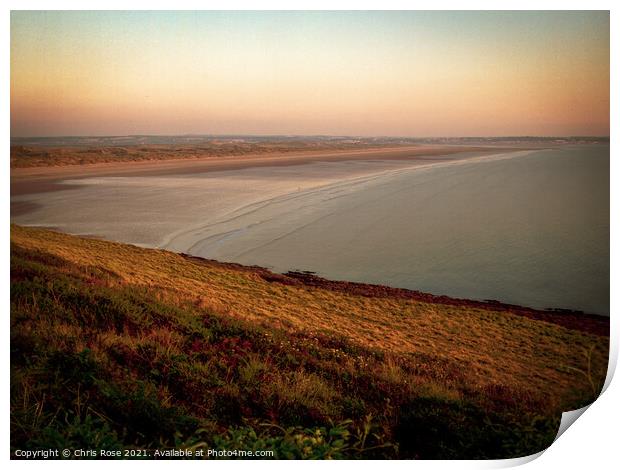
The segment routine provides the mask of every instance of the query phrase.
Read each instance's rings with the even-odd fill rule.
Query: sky
[[[11,137],[33,136],[164,134],[244,134],[394,136],[609,135],[609,12],[425,12],[421,11],[365,12],[224,12],[12,11],[11,16]]]

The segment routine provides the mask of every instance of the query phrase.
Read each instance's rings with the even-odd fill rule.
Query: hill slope
[[[266,271],[193,258],[169,252],[76,237],[50,231],[11,226],[11,437],[13,449],[59,448],[160,449],[192,446],[220,450],[273,450],[276,458],[386,457],[391,458],[504,458],[534,453],[549,445],[556,433],[561,411],[586,405],[598,395],[606,373],[608,352],[607,320],[584,317],[578,321],[546,321],[545,313],[530,311],[529,316],[503,307],[437,299],[420,295],[391,295],[389,288],[335,288],[329,281],[310,283]]]

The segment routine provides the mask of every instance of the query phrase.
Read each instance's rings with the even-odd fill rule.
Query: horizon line
[[[593,135],[583,134],[561,135],[509,134],[503,135],[445,135],[433,136],[379,135],[316,134],[286,134],[254,133],[233,133],[219,134],[203,133],[158,134],[139,133],[135,134],[85,134],[63,135],[10,136],[10,139],[29,139],[94,138],[131,137],[235,137],[239,136],[252,137],[319,137],[342,138],[351,138],[370,139],[374,138],[405,139],[436,139],[449,138],[453,139],[464,138],[484,138],[486,139],[497,138],[605,138],[609,139],[611,135]]]

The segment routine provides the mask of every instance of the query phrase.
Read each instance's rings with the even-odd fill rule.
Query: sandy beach
[[[233,157],[213,157],[185,160],[109,163],[29,168],[13,168],[11,172],[11,220],[16,223],[53,227],[72,233],[97,236],[147,246],[166,247],[179,251],[187,251],[200,240],[201,234],[189,233],[193,227],[214,223],[218,218],[264,202],[318,188],[338,184],[343,186],[390,171],[469,159],[497,153],[499,149],[488,147],[445,146],[431,145],[352,151],[324,152],[306,152],[291,154],[267,154]]]
[[[51,167],[11,168],[11,196],[68,189],[68,185],[59,183],[67,179],[79,179],[100,176],[153,176],[176,175],[236,170],[257,167],[275,167],[301,165],[314,162],[323,162],[385,160],[416,163],[469,157],[473,151],[482,154],[497,152],[499,147],[440,145],[418,145],[414,146],[357,150],[329,151],[317,151],[230,156],[157,161],[130,161],[118,163],[104,163]]]
[[[386,172],[418,166],[456,161],[492,153],[491,149],[433,146],[385,149],[372,151],[303,153],[296,155],[264,155],[150,162],[135,162],[42,168],[14,168],[11,175],[11,220],[21,224],[54,227],[72,233],[91,235],[147,246],[166,247],[185,252],[198,241],[199,234],[193,234],[183,242],[177,237],[194,227],[214,222],[219,218],[266,201],[336,184],[345,185]]]

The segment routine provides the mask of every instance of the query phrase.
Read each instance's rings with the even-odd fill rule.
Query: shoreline
[[[319,276],[312,272],[292,270],[285,273],[277,273],[267,268],[260,266],[245,265],[232,262],[224,262],[183,253],[177,253],[183,258],[201,264],[220,267],[254,273],[267,282],[294,286],[327,290],[371,298],[396,298],[416,300],[426,303],[467,307],[503,312],[524,316],[534,320],[557,324],[563,327],[589,333],[600,336],[609,336],[609,317],[576,310],[562,309],[539,309],[501,302],[496,300],[474,300],[427,293],[416,290],[389,286],[382,284],[375,284],[342,280],[332,280]],[[164,252],[169,250],[156,249]]]
[[[410,161],[411,165],[400,168],[381,168],[369,173],[342,176],[332,181],[303,189],[300,194],[317,194],[336,188],[340,191],[344,188],[353,185],[363,184],[376,179],[405,172],[437,168],[444,166],[456,164],[469,164],[489,160],[509,158],[513,158],[535,151],[530,149],[524,150],[501,150],[489,153],[475,152],[466,152],[467,156],[431,160],[419,158]],[[301,190],[292,187],[276,196],[247,201],[232,211],[221,214],[208,221],[178,229],[166,235],[159,244],[150,246],[156,248],[168,249],[178,252],[191,254],[193,249],[204,241],[204,230],[208,227],[222,226],[233,220],[239,220],[247,214],[246,209],[251,208],[250,213],[254,212],[257,206],[264,207],[274,203],[292,198],[298,199]],[[241,229],[245,231],[248,227],[229,227],[222,232],[211,233],[208,238],[216,238]],[[184,239],[184,243],[179,243],[178,239]]]
[[[387,285],[328,279],[317,275],[313,272],[293,270],[281,274],[262,266],[220,261],[165,249],[140,246],[128,243],[106,240],[96,236],[76,235],[67,233],[55,227],[29,227],[11,223],[11,227],[25,228],[48,231],[84,240],[92,239],[122,246],[134,246],[140,249],[173,254],[198,265],[214,267],[253,274],[265,282],[298,287],[343,293],[347,295],[371,298],[406,299],[432,304],[471,308],[512,314],[526,317],[533,320],[554,324],[569,329],[609,338],[610,332],[610,317],[581,311],[565,309],[540,309],[512,304],[494,300],[475,300],[428,293],[412,289],[393,287]]]
[[[72,185],[61,184],[62,180],[109,176],[162,176],[217,172],[252,168],[292,166],[318,162],[362,161],[375,160],[423,162],[454,160],[459,159],[457,155],[476,152],[482,155],[500,151],[505,152],[536,149],[525,146],[520,147],[444,145],[419,145],[403,147],[386,147],[370,149],[330,151],[306,151],[283,153],[262,153],[251,155],[188,158],[163,160],[129,161],[114,163],[99,163],[79,165],[49,166],[18,168],[11,168],[10,174],[11,184],[11,196],[15,196],[72,189]]]
[[[118,245],[134,246],[141,249],[176,254],[189,261],[202,265],[227,269],[255,274],[266,282],[301,287],[339,292],[350,295],[371,298],[409,299],[427,303],[461,307],[466,307],[508,313],[523,316],[535,320],[555,324],[570,329],[588,333],[599,336],[610,336],[609,316],[568,309],[554,308],[541,309],[503,302],[491,299],[479,300],[453,297],[446,295],[426,293],[418,290],[388,286],[390,285],[328,279],[310,271],[290,270],[284,273],[279,273],[262,266],[216,260],[161,248],[142,246],[129,243],[107,240],[95,235],[76,235],[65,232],[56,227],[30,227],[12,223],[11,226],[30,228],[54,232],[81,239],[90,239],[99,240]]]

